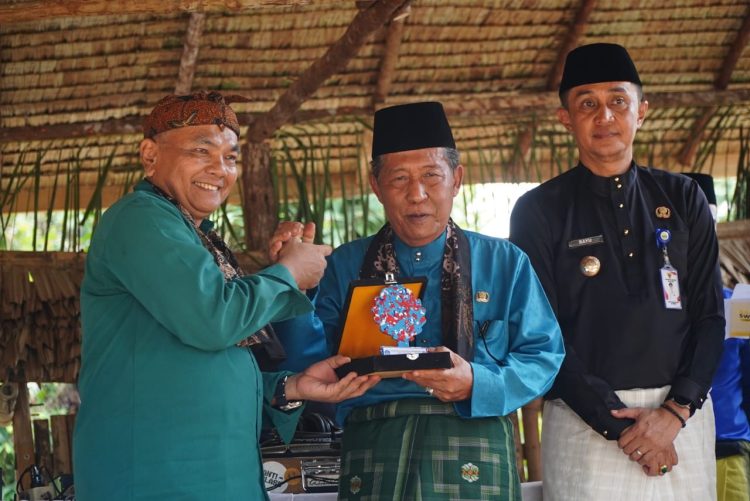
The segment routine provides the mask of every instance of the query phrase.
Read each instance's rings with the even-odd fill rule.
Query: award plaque
[[[385,377],[398,377],[405,372],[421,369],[451,368],[450,354],[446,352],[417,352],[413,349],[407,353],[382,354],[399,350],[388,350],[389,347],[397,347],[400,339],[402,346],[421,330],[424,319],[424,311],[419,300],[424,293],[427,277],[406,278],[396,281],[392,274],[386,274],[386,280],[371,279],[354,281],[350,284],[343,312],[342,327],[339,339],[338,354],[350,357],[353,361],[335,370],[340,378],[353,371],[360,375],[375,374]]]

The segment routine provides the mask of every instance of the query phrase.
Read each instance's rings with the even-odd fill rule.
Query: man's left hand
[[[360,396],[379,382],[381,377],[373,375],[367,375],[359,376],[353,372],[340,379],[336,376],[335,369],[351,361],[349,357],[336,355],[311,365],[302,372],[289,377],[286,388],[286,396],[288,400],[313,400],[321,402],[336,403],[352,398]]]
[[[612,411],[612,415],[618,418],[627,418],[634,419],[635,423],[624,430],[619,439],[618,444],[625,454],[632,457],[638,455],[647,456],[652,453],[669,450],[681,428],[680,422],[667,411],[661,408],[626,408]]]
[[[401,377],[407,380],[412,381],[426,388],[432,390],[431,394],[443,402],[463,401],[471,397],[473,384],[473,370],[471,364],[449,349],[443,346],[429,349],[435,352],[441,351],[449,352],[453,367],[448,369],[419,370],[406,373]]]

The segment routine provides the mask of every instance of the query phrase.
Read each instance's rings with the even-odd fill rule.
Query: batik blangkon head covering
[[[240,96],[224,96],[217,92],[198,91],[188,95],[169,95],[161,99],[146,118],[143,123],[144,138],[151,139],[162,132],[187,126],[208,125],[217,125],[221,128],[226,127],[235,132],[239,139],[240,133],[240,126],[236,114],[228,104],[232,102],[247,101],[247,99]]]

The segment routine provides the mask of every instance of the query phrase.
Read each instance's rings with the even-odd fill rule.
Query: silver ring
[[[428,394],[432,396],[434,392],[434,389],[430,387],[426,387],[425,390]]]
[[[639,450],[636,449],[635,452],[637,454],[640,456],[643,456],[643,453]]]

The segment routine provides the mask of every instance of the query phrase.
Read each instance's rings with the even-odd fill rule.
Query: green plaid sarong
[[[498,501],[521,501],[521,491],[516,466],[513,428],[509,419],[502,417],[463,419],[457,416],[452,405],[431,398],[398,400],[353,410],[346,420],[342,445],[342,460],[338,500],[385,501],[489,500]]]

